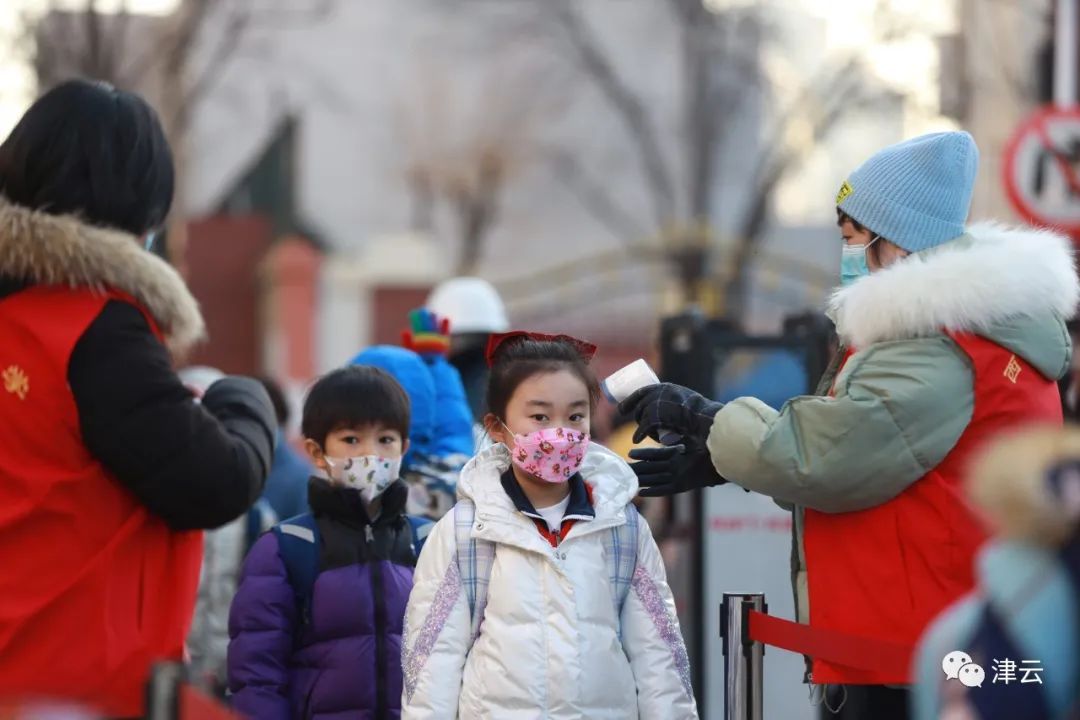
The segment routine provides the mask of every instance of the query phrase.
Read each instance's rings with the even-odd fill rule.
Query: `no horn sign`
[[[1008,144],[1005,156],[1004,179],[1008,197],[1017,211],[1029,221],[1036,224],[1058,228],[1077,236],[1080,232],[1080,109],[1048,106],[1037,111],[1022,124]]]

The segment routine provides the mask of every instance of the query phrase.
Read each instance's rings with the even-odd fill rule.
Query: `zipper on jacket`
[[[311,686],[308,691],[305,698],[301,716],[303,720],[309,720],[315,716],[311,706],[312,697],[320,675],[317,674],[313,681]]]
[[[385,630],[387,622],[386,602],[385,600],[381,564],[375,552],[374,541],[374,533],[371,525],[365,525],[365,531],[367,541],[368,559],[370,571],[369,575],[374,603],[374,622],[376,653],[375,658],[376,718],[381,719],[389,717],[387,708],[386,683],[384,675],[385,665]]]

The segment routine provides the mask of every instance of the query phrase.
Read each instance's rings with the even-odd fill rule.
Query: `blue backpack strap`
[[[297,628],[303,628],[310,624],[314,583],[319,571],[319,555],[320,539],[317,522],[311,512],[283,521],[271,529],[278,541],[279,553],[285,565],[288,578],[294,592],[300,622]]]
[[[411,542],[415,559],[419,557],[427,538],[434,526],[434,522],[425,517],[411,515],[407,515],[406,518],[410,526],[412,539]]]
[[[469,500],[462,499],[456,504],[453,511],[455,516],[456,559],[462,584],[469,604],[471,623],[470,647],[478,636],[487,602],[488,587],[494,560],[495,546],[490,541],[478,540],[472,536],[472,532],[475,518],[475,505]]]
[[[612,528],[606,540],[607,545],[605,555],[616,617],[621,619],[622,609],[630,590],[637,565],[637,557],[639,533],[639,514],[636,507],[631,503],[625,507],[626,523]]]

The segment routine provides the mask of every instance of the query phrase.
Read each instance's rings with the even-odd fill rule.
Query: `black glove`
[[[618,405],[620,412],[633,417],[639,426],[633,437],[633,442],[638,443],[647,436],[659,440],[659,430],[663,429],[699,441],[697,445],[704,446],[716,414],[723,407],[722,403],[714,402],[687,388],[669,383],[662,383],[640,389]]]
[[[630,465],[638,477],[641,488],[640,495],[644,497],[657,497],[673,495],[695,489],[723,484],[727,482],[716,470],[706,447],[690,448],[681,444],[673,446],[656,448],[636,448],[631,450],[629,454],[631,458],[638,461]]]

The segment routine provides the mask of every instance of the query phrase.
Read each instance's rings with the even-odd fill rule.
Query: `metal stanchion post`
[[[763,665],[764,645],[749,638],[749,611],[766,612],[764,593],[724,593],[721,608],[721,634],[724,656],[725,720],[763,720]]]
[[[184,677],[185,672],[184,667],[181,663],[159,663],[152,668],[151,677],[147,685],[146,700],[146,712],[145,717],[149,720],[176,720],[178,715],[178,688]]]

